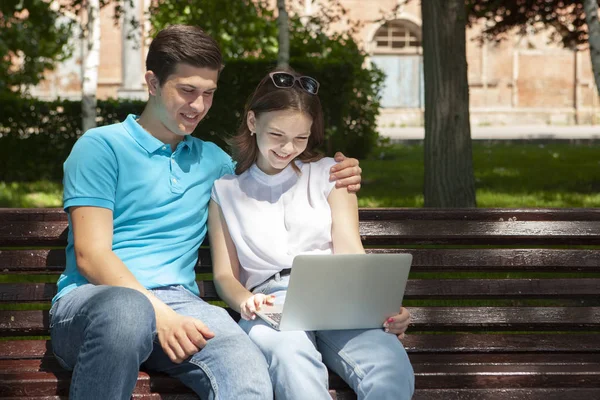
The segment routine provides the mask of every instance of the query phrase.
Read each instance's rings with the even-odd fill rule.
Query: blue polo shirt
[[[130,115],[122,123],[96,128],[87,132],[77,141],[64,165],[64,207],[66,211],[73,206],[94,206],[113,210],[113,250],[144,287],[151,288],[172,285],[182,285],[195,294],[199,294],[194,271],[199,247],[205,237],[208,207],[213,182],[224,175],[233,173],[234,167],[230,156],[213,143],[203,141],[188,135],[174,150],[145,131],[136,121],[136,116]],[[57,300],[73,289],[88,282],[78,271],[74,251],[72,229],[69,229],[65,271],[58,280],[58,293],[52,301]]]

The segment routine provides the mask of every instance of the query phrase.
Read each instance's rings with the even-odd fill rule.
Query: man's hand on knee
[[[158,338],[162,348],[169,358],[175,363],[180,363],[189,357],[195,354],[205,346],[208,340],[214,337],[214,333],[200,321],[194,318],[180,315],[170,309],[166,309],[156,313]]]

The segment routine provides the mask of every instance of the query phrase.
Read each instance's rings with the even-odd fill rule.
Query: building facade
[[[600,109],[588,51],[566,49],[551,41],[548,34],[513,35],[501,42],[482,42],[477,39],[481,25],[467,29],[467,55],[471,121],[473,125],[549,124],[565,125],[597,123]],[[351,20],[361,22],[356,37],[369,55],[369,62],[376,65],[386,73],[379,124],[385,127],[423,125],[424,91],[420,2],[400,0],[341,0]],[[143,77],[147,40],[131,39],[129,33],[113,23],[113,9],[109,6],[101,11],[102,29],[97,98],[147,98]],[[41,98],[81,98],[81,52],[76,52],[72,59],[62,64],[31,92]],[[288,5],[301,13],[310,14],[318,11],[321,0],[288,0]],[[144,21],[150,0],[136,0],[133,8],[126,9],[127,17],[135,16]],[[149,27],[146,20],[137,36],[145,37]],[[274,7],[277,0],[270,0]]]

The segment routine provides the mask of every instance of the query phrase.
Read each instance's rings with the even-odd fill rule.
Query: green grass
[[[488,143],[474,141],[473,146],[473,159],[477,193],[478,207],[500,207],[507,208],[530,207],[558,207],[563,208],[600,207],[600,145],[576,145],[560,143],[542,145],[529,143],[520,144],[505,142]],[[423,207],[423,145],[391,145],[374,152],[373,157],[360,161],[363,172],[363,184],[359,196],[359,206],[364,207]],[[30,183],[0,182],[0,207],[61,207],[62,185],[54,182],[40,181]]]
[[[21,207],[25,208],[48,207],[60,207],[62,204],[62,184],[48,181],[28,182],[11,182],[9,183],[0,181],[0,207],[8,207],[12,208]]]
[[[560,143],[544,145],[534,144],[496,143],[492,144],[473,142],[473,160],[477,194],[477,203],[479,207],[502,207],[506,208],[529,207],[559,207],[563,208],[592,207],[600,207],[600,147],[592,145],[573,145]],[[377,153],[373,158],[360,161],[363,172],[363,184],[359,196],[359,206],[364,207],[423,207],[423,145],[394,145]]]

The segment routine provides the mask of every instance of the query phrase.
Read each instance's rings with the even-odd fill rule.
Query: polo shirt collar
[[[147,152],[151,154],[162,148],[165,144],[150,134],[137,122],[138,116],[130,113],[127,118],[122,123],[124,127],[129,133]],[[192,140],[191,135],[185,135],[182,144],[190,150],[192,146]]]

